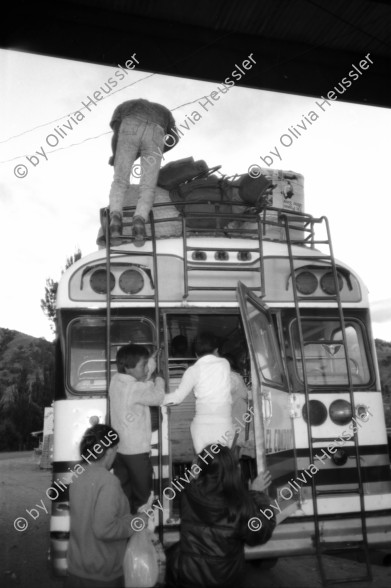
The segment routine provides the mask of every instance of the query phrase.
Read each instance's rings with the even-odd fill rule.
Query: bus
[[[370,576],[368,548],[385,546],[391,537],[391,477],[384,412],[366,287],[355,271],[334,257],[327,217],[316,218],[304,212],[303,178],[299,173],[267,170],[275,178],[267,199],[250,207],[236,200],[230,208],[210,200],[210,177],[197,178],[197,200],[172,203],[167,191],[158,187],[144,247],[134,247],[130,234],[130,221],[125,223],[122,242],[109,246],[108,226],[100,231],[98,250],[80,259],[63,273],[57,292],[56,380],[54,406],[54,452],[51,527],[51,558],[56,574],[65,574],[70,524],[68,490],[79,461],[79,442],[85,430],[93,424],[109,422],[108,389],[110,378],[116,370],[115,358],[118,348],[126,343],[142,344],[157,352],[159,368],[164,371],[167,393],[176,389],[186,368],[196,361],[192,343],[201,331],[213,331],[222,342],[223,352],[234,357],[248,389],[248,402],[243,415],[235,420],[236,431],[245,430],[245,443],[238,449],[243,475],[248,482],[266,468],[271,472],[270,507],[260,514],[259,521],[275,512],[278,524],[270,541],[260,547],[246,548],[246,558],[273,563],[281,556],[311,554],[319,556],[334,549],[362,549]],[[189,427],[194,414],[194,398],[191,394],[181,405],[156,410],[152,438],[156,531],[165,547],[178,540],[180,518],[179,503],[194,456]],[[125,222],[132,213],[132,209],[124,208]],[[103,226],[109,211],[102,210]],[[230,190],[235,191],[238,183],[232,180]]]

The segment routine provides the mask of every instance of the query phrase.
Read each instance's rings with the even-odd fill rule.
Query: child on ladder
[[[128,497],[132,513],[136,513],[139,507],[146,504],[150,497],[152,489],[152,465],[150,457],[151,445],[151,423],[150,406],[160,406],[164,398],[164,381],[162,377],[156,376],[155,381],[147,380],[150,356],[148,349],[144,345],[130,344],[120,348],[117,353],[117,367],[118,373],[113,376],[109,388],[111,423],[119,431],[120,439],[118,451],[114,465],[114,472],[120,480],[124,492]]]

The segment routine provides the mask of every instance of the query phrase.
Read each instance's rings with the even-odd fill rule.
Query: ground
[[[0,585],[4,588],[62,588],[64,580],[55,578],[51,574],[48,561],[49,539],[49,515],[43,511],[35,521],[29,520],[29,527],[24,531],[16,531],[13,523],[18,516],[27,518],[25,508],[30,509],[42,499],[48,508],[50,502],[45,495],[46,489],[51,486],[51,470],[40,470],[37,460],[32,452],[20,453],[0,453],[0,478],[1,482],[0,505],[0,542],[3,547],[0,551]],[[246,568],[246,574],[243,580],[242,588],[287,588],[321,588],[317,565],[315,557],[281,558],[273,569],[269,570],[260,569],[248,564]],[[388,551],[375,551],[371,553],[373,582],[354,582],[348,585],[354,588],[389,588],[391,584],[391,567],[382,566],[382,562]],[[326,557],[326,564],[331,574],[337,570],[341,577],[355,577],[363,575],[363,566],[342,557]]]

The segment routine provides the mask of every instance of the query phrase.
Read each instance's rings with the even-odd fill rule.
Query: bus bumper
[[[270,541],[260,546],[245,548],[246,559],[270,558],[297,555],[306,555],[316,553],[315,542],[315,534],[313,517],[289,518],[277,526]],[[363,540],[360,516],[350,516],[348,517],[320,517],[319,522],[321,544],[326,552],[328,543],[333,547],[337,544],[341,544],[342,551],[343,545]],[[389,547],[391,540],[391,511],[386,512],[366,513],[366,525],[369,548],[381,548],[387,545]]]

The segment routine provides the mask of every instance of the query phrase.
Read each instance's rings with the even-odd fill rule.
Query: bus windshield
[[[91,394],[91,392],[103,393],[107,391],[106,371],[107,367],[106,360],[106,318],[84,317],[73,320],[68,327],[68,334],[67,338],[68,352],[67,379],[68,385],[74,393],[86,393]],[[155,339],[153,323],[147,319],[139,318],[112,319],[110,335],[111,343],[111,374],[116,372],[115,358],[118,348],[129,343],[144,344],[152,350]]]
[[[318,319],[302,319],[302,325],[306,370],[308,384],[321,386],[340,385],[348,385],[347,363],[345,349],[342,343],[342,335],[340,321],[333,319]],[[350,371],[353,385],[362,385],[369,384],[371,376],[364,338],[362,325],[357,321],[353,320],[347,320],[345,325]],[[295,351],[294,355],[296,370],[299,377],[303,382],[303,369],[297,322],[296,320],[291,323],[291,337],[292,347]]]

